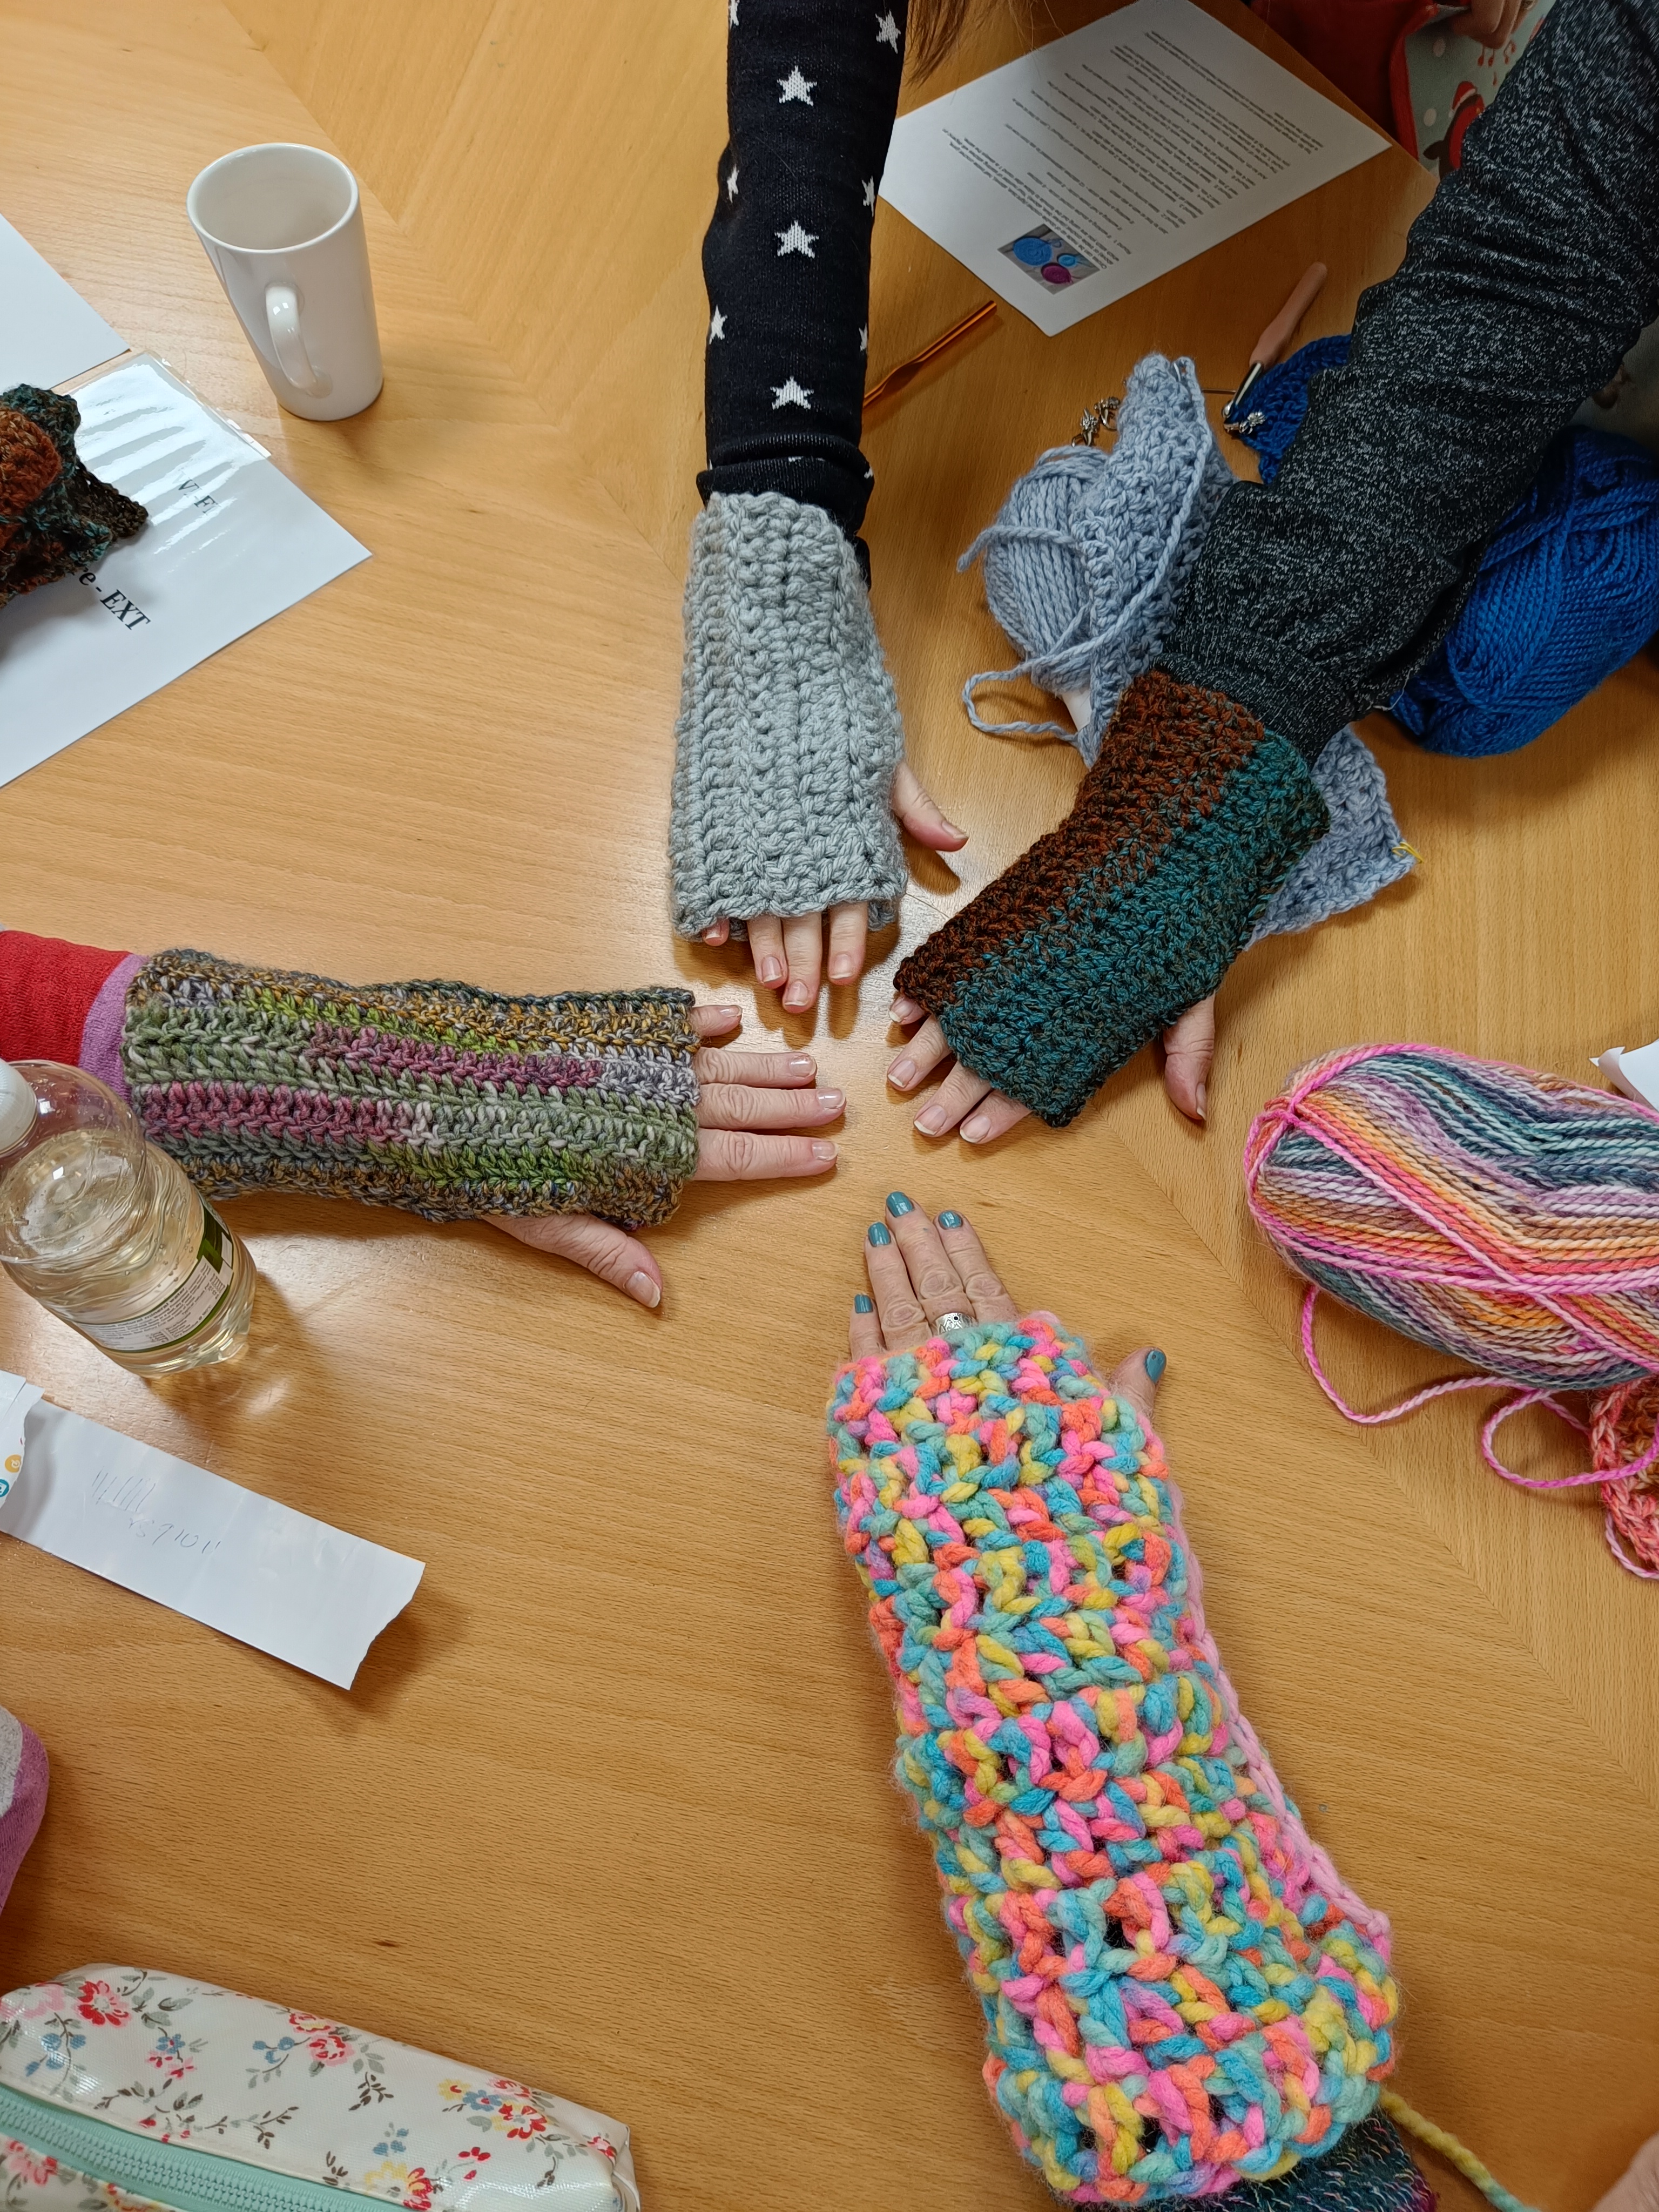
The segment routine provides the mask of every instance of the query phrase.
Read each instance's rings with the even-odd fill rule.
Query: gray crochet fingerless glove
[[[898,709],[853,546],[825,511],[777,493],[713,495],[695,525],[684,606],[685,645],[671,832],[675,928],[695,938],[719,920],[813,914],[842,902],[870,901],[874,927],[890,921],[908,874],[890,803],[891,780],[904,752]]]

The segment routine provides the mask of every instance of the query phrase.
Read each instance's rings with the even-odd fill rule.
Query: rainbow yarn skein
[[[1368,1424],[1395,1419],[1442,1394],[1507,1382],[1517,1388],[1484,1425],[1482,1455],[1504,1479],[1536,1490],[1602,1484],[1614,1554],[1635,1572],[1659,1570],[1659,1515],[1633,1505],[1632,1491],[1659,1462],[1653,1398],[1641,1434],[1632,1435],[1631,1386],[1659,1375],[1659,1114],[1629,1099],[1549,1074],[1418,1043],[1360,1047],[1322,1057],[1297,1072],[1251,1124],[1244,1152],[1245,1186],[1252,1213],[1272,1243],[1310,1285],[1303,1313],[1303,1346],[1319,1385],[1348,1418]],[[1313,1345],[1312,1313],[1319,1288],[1417,1340],[1464,1359],[1480,1371],[1435,1385],[1379,1413],[1361,1414],[1344,1402],[1324,1374]],[[1538,1403],[1582,1430],[1599,1423],[1595,1467],[1555,1480],[1519,1477],[1496,1458],[1492,1437],[1510,1413]],[[1553,1395],[1562,1389],[1607,1395],[1586,1425]],[[1615,1457],[1605,1415],[1612,1408],[1628,1449]],[[1638,1556],[1634,1563],[1616,1539],[1620,1528]]]
[[[933,1846],[951,1926],[987,2019],[986,2080],[1019,2148],[1068,2203],[1157,2203],[1281,2176],[1332,2151],[1370,2118],[1394,2059],[1389,1923],[1348,1888],[1307,1831],[1245,1718],[1204,1620],[1200,1577],[1160,1444],[1091,1370],[1084,1347],[1047,1316],[1009,1324],[976,1323],[916,1351],[857,1360],[837,1376],[829,1419],[838,1519],[870,1598],[870,1620],[898,1691],[899,1774]]]

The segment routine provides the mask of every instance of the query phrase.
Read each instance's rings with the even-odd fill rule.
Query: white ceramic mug
[[[240,149],[211,163],[195,178],[186,198],[188,215],[282,407],[309,420],[335,420],[357,414],[377,398],[383,373],[358,185],[349,168],[330,153],[301,144],[270,143]]]

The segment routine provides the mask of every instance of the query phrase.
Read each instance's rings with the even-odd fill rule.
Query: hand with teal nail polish
[[[999,1279],[972,1224],[954,1209],[944,1209],[934,1221],[904,1193],[893,1191],[885,1200],[891,1228],[877,1222],[867,1228],[865,1256],[870,1291],[854,1296],[849,1328],[849,1348],[854,1358],[878,1358],[915,1348],[937,1336],[947,1316],[963,1316],[969,1323],[1018,1322],[1023,1311]],[[1168,1363],[1162,1349],[1146,1348],[1122,1360],[1109,1381],[1113,1394],[1132,1404],[1139,1420],[1151,1428],[1157,1387]],[[950,1323],[951,1341],[963,1341]]]

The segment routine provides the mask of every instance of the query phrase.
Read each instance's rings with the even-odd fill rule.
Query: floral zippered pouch
[[[565,2100],[325,2019],[206,1984],[123,1966],[91,1965],[0,1998],[0,2212],[340,2212],[343,2195],[439,2212],[640,2212],[627,2131],[618,2122]]]

